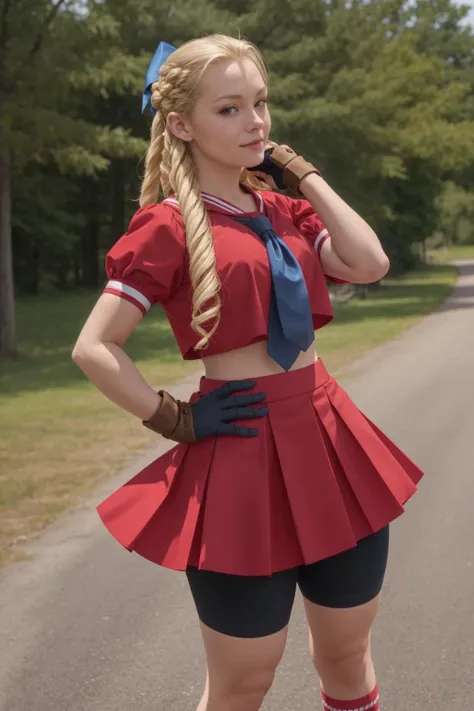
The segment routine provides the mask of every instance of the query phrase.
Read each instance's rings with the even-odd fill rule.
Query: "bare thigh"
[[[201,622],[201,628],[207,660],[208,671],[206,689],[199,711],[212,711],[219,709],[259,709],[265,695],[271,687],[275,673],[283,654],[287,637],[287,627],[280,631],[264,637],[254,638],[246,638],[232,637],[213,630]]]
[[[328,695],[341,699],[355,699],[371,692],[375,688],[376,678],[371,656],[370,642],[371,628],[380,606],[380,595],[370,601],[357,607],[345,608],[329,608],[304,600],[306,614],[309,627],[309,638],[310,650],[314,666],[320,678],[322,686]]]
[[[208,672],[206,690],[197,711],[258,711],[267,692],[271,687],[276,669],[282,657],[287,637],[287,629],[295,594],[298,575],[297,568],[267,576],[245,577],[200,570],[190,567],[186,572],[199,617],[207,659]]]
[[[354,654],[370,646],[370,631],[380,606],[380,595],[376,598],[360,606],[348,608],[334,608],[324,607],[304,600],[305,610],[310,632],[310,645],[314,660],[316,664],[321,660],[339,659],[344,656]]]

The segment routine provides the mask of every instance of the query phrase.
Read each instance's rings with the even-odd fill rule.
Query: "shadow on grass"
[[[16,360],[0,362],[0,393],[18,395],[23,392],[41,391],[85,383],[85,377],[71,359],[72,349],[83,324],[98,297],[98,293],[78,292],[78,293],[17,300],[17,321],[20,355]],[[389,279],[386,285],[372,292],[369,298],[335,305],[337,323],[344,324],[373,321],[375,325],[381,319],[401,319],[412,316],[427,314],[442,303],[449,295],[452,289],[447,273],[452,274],[452,266],[436,265],[400,280]],[[163,363],[179,363],[181,357],[164,312],[158,306],[149,313],[129,340],[125,349],[134,361],[156,360]],[[449,301],[441,308],[473,308],[467,298],[474,296],[472,287],[458,287],[455,299]],[[474,264],[461,267],[463,274],[474,274]]]

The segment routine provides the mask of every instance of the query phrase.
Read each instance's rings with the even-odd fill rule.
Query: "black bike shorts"
[[[382,587],[387,562],[389,542],[389,525],[379,531],[359,541],[356,546],[343,552],[309,565],[305,565],[275,573],[269,576],[239,576],[188,567],[186,573],[200,620],[211,629],[227,635],[243,638],[263,637],[277,632],[288,626],[297,585],[305,598],[311,602],[330,608],[349,608],[367,603],[378,595]]]

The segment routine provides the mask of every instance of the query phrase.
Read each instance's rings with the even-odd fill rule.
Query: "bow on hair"
[[[145,86],[142,99],[142,113],[144,112],[151,99],[152,89],[151,91],[152,84],[158,80],[161,67],[170,55],[176,51],[176,47],[164,42],[160,42],[151,61],[146,73],[145,82]],[[153,115],[157,112],[152,106],[151,109]]]

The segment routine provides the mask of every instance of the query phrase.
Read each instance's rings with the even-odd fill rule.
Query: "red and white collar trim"
[[[240,208],[227,201],[205,192],[201,192],[201,196],[205,204],[212,208],[216,208],[220,211],[232,215],[242,215],[249,214]],[[247,188],[254,198],[258,206],[258,212],[264,212],[264,204],[262,196],[258,193]],[[172,197],[168,197],[162,202],[172,204],[179,207],[179,204],[176,198]]]

